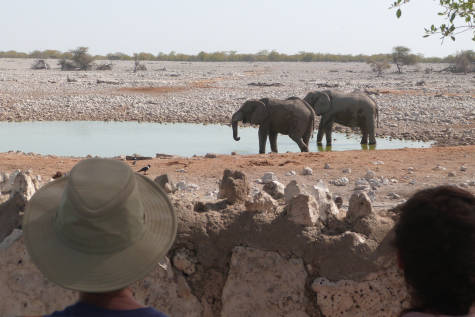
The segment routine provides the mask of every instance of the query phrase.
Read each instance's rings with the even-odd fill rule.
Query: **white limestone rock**
[[[301,225],[306,226],[314,226],[318,221],[320,216],[318,204],[314,197],[304,194],[299,194],[291,199],[288,205],[288,216],[289,220]]]
[[[352,194],[349,201],[349,206],[347,214],[348,219],[352,222],[362,217],[368,216],[373,213],[373,210],[370,198],[368,197],[367,193],[361,191],[357,191]]]
[[[249,200],[245,201],[245,207],[247,211],[260,212],[268,213],[270,212],[274,212],[278,205],[277,201],[273,199],[270,195],[265,192],[260,191],[253,195],[251,200]]]
[[[311,286],[312,290],[317,294],[317,300],[319,308],[324,316],[363,317],[369,316],[388,317],[398,316],[402,310],[409,307],[410,301],[408,293],[405,286],[404,279],[398,270],[395,268],[370,274],[363,281],[341,280],[332,282],[322,276],[314,280]]]
[[[221,316],[230,317],[252,316],[269,317],[279,316],[308,317],[305,311],[309,299],[305,296],[305,283],[307,276],[302,259],[295,258],[285,259],[276,252],[264,251],[246,247],[234,247],[231,259],[229,273],[222,294],[222,307]]]
[[[284,198],[287,203],[289,203],[292,198],[304,192],[303,188],[298,184],[296,180],[293,180],[285,187],[284,192]]]

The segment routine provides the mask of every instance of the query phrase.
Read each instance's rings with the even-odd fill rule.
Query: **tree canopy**
[[[455,42],[455,36],[461,32],[472,31],[473,36],[471,41],[475,41],[475,23],[474,4],[474,0],[438,0],[442,10],[437,14],[444,17],[447,22],[439,25],[435,25],[433,24],[425,29],[425,33],[424,38],[434,34],[440,34],[442,39],[442,40],[449,37]],[[401,6],[411,1],[409,0],[395,0],[390,8],[397,8],[396,13],[397,18],[400,18],[402,14]],[[463,20],[462,24],[456,25],[456,18],[459,18]]]

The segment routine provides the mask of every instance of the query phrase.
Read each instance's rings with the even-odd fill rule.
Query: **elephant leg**
[[[276,153],[278,152],[277,145],[277,132],[269,132],[269,142],[270,140],[271,151]]]
[[[368,128],[369,140],[369,144],[372,145],[376,144],[375,133],[375,124],[373,119],[371,120],[369,120]]]
[[[332,142],[332,132],[333,122],[328,122],[325,128],[326,142],[326,144],[327,146],[331,146]]]
[[[266,142],[267,142],[268,130],[261,125],[259,128],[258,132],[259,142],[259,154],[265,154]]]
[[[322,115],[322,117],[319,124],[317,136],[317,146],[321,146],[322,145],[322,141],[324,133],[324,118]]]
[[[303,140],[301,135],[293,133],[290,133],[289,136],[299,147],[301,152],[308,152],[308,147]]]
[[[361,129],[362,137],[360,144],[368,144],[368,130],[366,126],[363,125],[359,128]]]
[[[307,147],[308,149],[309,147],[309,142],[311,134],[311,130],[310,132],[306,132],[302,138],[304,143]]]
[[[302,153],[303,152],[308,152],[308,147],[304,142],[301,136],[293,134],[289,134],[289,137],[295,142],[296,142],[299,147]]]

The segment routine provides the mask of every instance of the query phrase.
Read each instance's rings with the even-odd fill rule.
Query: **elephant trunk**
[[[232,123],[233,135],[234,140],[239,141],[240,139],[240,137],[238,137],[238,121],[242,120],[242,114],[241,112],[237,112],[233,115],[232,119]]]
[[[233,121],[232,124],[233,132],[233,136],[234,140],[239,141],[240,139],[240,137],[238,137],[238,121]]]

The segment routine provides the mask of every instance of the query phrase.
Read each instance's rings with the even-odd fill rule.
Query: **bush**
[[[466,50],[468,51],[462,51],[455,56],[455,66],[454,70],[458,73],[462,72],[466,74],[467,73],[473,72],[475,69],[475,52],[471,50]]]
[[[94,60],[94,57],[89,54],[88,53],[88,48],[86,47],[78,47],[77,49],[69,51],[72,53],[72,60],[79,70],[86,70],[90,69],[92,65],[91,65]]]
[[[379,75],[377,76],[382,76],[384,70],[389,69],[390,67],[390,65],[388,61],[387,60],[377,61],[371,60],[367,62],[370,66],[373,72],[375,72]]]
[[[32,64],[31,69],[37,70],[41,70],[42,69],[46,70],[50,69],[50,66],[42,59],[38,59],[40,60],[37,60]]]
[[[61,66],[61,70],[64,71],[74,70],[78,70],[78,69],[74,63],[65,59],[61,59],[57,64]]]

